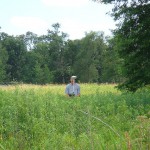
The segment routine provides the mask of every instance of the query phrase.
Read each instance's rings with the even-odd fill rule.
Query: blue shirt
[[[76,97],[79,93],[80,95],[80,87],[77,83],[71,84],[71,83],[67,85],[66,88],[65,93],[68,94],[75,94]]]

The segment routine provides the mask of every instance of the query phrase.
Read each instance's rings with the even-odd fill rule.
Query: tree
[[[46,43],[39,41],[37,42],[39,43],[37,43],[32,51],[34,54],[35,57],[36,55],[36,62],[34,62],[34,63],[39,66],[35,66],[40,68],[38,69],[40,70],[41,68],[41,73],[39,74],[43,74],[39,77],[40,84],[52,83],[53,82],[53,78],[52,71],[48,66],[49,66],[49,62],[51,58],[49,55],[49,45]],[[38,75],[38,72],[37,73]],[[36,79],[37,81],[37,78]]]
[[[78,63],[78,54],[80,53],[81,47],[81,40],[68,40],[67,45],[65,46],[67,46],[64,57],[65,58],[64,61],[65,59],[66,69],[66,80],[68,81],[70,80],[70,76],[77,74],[77,72],[79,71],[75,70],[75,65],[77,61]]]
[[[103,68],[102,73],[102,80],[103,82],[114,83],[121,83],[124,79],[122,75],[122,71],[121,70],[123,63],[123,59],[119,58],[118,53],[118,48],[116,44],[116,42],[117,42],[115,38],[108,38],[107,41],[107,47],[103,52],[103,59],[102,64]]]
[[[7,64],[6,64],[8,57],[7,51],[6,51],[4,47],[3,49],[1,43],[0,45],[0,83],[2,83],[6,81],[7,76],[6,72]]]
[[[6,72],[7,73],[8,81],[14,81],[12,80],[18,81],[22,81],[23,72],[22,71],[25,64],[25,56],[24,58],[26,51],[26,47],[24,43],[19,37],[7,36],[0,42],[2,43],[2,47],[6,49],[8,56]]]
[[[81,40],[80,45],[80,50],[78,54],[77,53],[76,61],[74,65],[74,72],[76,72],[82,82],[94,82],[98,81],[101,82],[102,57],[103,50],[106,48],[105,46],[104,40],[103,33],[99,32],[89,32],[91,33],[86,33],[85,37]]]
[[[102,2],[107,3],[115,3],[115,6],[112,12],[112,17],[113,15],[114,19],[120,21],[118,25],[118,27],[114,33],[115,37],[116,37],[117,41],[118,50],[120,57],[124,59],[123,72],[126,78],[126,81],[119,85],[119,88],[122,88],[133,92],[137,90],[137,89],[150,84],[150,49],[149,51],[150,46],[150,42],[148,37],[150,37],[150,30],[149,26],[150,24],[150,17],[149,13],[150,11],[150,4],[148,0],[132,0],[134,1],[126,0],[102,0]]]
[[[25,35],[23,34],[16,37],[23,41],[25,45],[27,50],[30,51],[33,49],[34,49],[35,46],[39,41],[37,34],[36,34],[32,32],[28,31],[28,33],[27,31]]]
[[[48,63],[49,62],[48,66],[51,72],[52,70],[53,72],[54,78],[54,82],[65,83],[66,69],[67,71],[66,67],[67,67],[65,63],[65,56],[67,39],[68,35],[66,33],[62,32],[59,31],[60,25],[61,24],[57,23],[52,25],[53,29],[54,30],[48,30],[48,33],[46,37],[46,41],[48,44],[49,59]]]

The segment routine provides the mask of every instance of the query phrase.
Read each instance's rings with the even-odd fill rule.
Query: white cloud
[[[84,21],[80,20],[62,19],[64,20],[60,20],[61,24],[61,29],[62,31],[67,33],[69,34],[71,39],[79,39],[83,37],[84,37],[85,33],[85,32],[96,31],[104,31],[105,35],[111,35],[111,33],[110,29],[115,29],[115,24],[112,23],[114,22],[108,21],[110,22],[106,21],[97,21],[94,23],[90,22],[92,23],[85,23]]]
[[[74,7],[78,6],[81,6],[87,4],[89,0],[41,0],[42,3],[47,6],[52,6],[65,7],[69,7],[74,6],[72,7],[76,6]]]
[[[65,19],[60,22],[62,22],[61,25],[62,31],[63,31],[69,34],[70,38],[72,39],[76,39],[80,38],[84,36],[84,31],[86,31],[86,27],[85,24],[78,21],[73,20],[69,19]]]
[[[48,28],[48,23],[45,21],[37,17],[29,17],[19,16],[15,16],[13,17],[12,17],[10,21],[12,25],[20,29],[23,29],[27,31],[31,31],[36,32],[38,30],[47,30]]]

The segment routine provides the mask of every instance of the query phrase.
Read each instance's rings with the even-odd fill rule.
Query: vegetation
[[[71,149],[100,150],[124,150],[139,149],[146,150],[150,149],[150,134],[149,130],[150,118],[150,50],[149,52],[150,44],[150,26],[150,4],[148,0],[92,0],[99,1],[106,4],[113,3],[114,7],[111,14],[114,19],[119,22],[113,36],[106,38],[103,32],[96,32],[92,31],[88,33],[81,39],[75,40],[70,40],[67,34],[60,31],[60,24],[56,23],[52,25],[52,29],[48,29],[47,34],[39,36],[29,31],[24,35],[12,36],[0,31],[0,149],[20,150],[29,149],[62,149],[67,150]],[[73,98],[66,98],[64,93],[65,85],[49,84],[52,83],[67,83],[71,75],[77,75],[79,83],[98,83],[96,84],[81,84],[81,97]],[[122,93],[116,89],[114,83],[119,83],[119,88],[125,90]],[[28,83],[28,85],[24,84],[14,84],[15,83]],[[99,84],[101,83],[112,83],[114,84]],[[13,82],[13,85],[5,86]],[[131,91],[136,93],[126,92]]]
[[[18,82],[38,84],[55,83],[64,83],[68,82],[70,76],[74,74],[77,75],[80,82],[89,83],[119,83],[119,88],[134,92],[138,89],[150,84],[150,50],[149,52],[150,43],[149,39],[150,35],[150,28],[149,30],[150,18],[149,14],[150,8],[150,3],[146,0],[132,0],[134,1],[126,0],[92,0],[101,2],[107,4],[115,4],[111,14],[114,20],[118,22],[117,29],[113,31],[113,37],[106,38],[103,32],[96,32],[92,31],[86,34],[82,39],[74,40],[69,40],[68,35],[65,33],[60,31],[60,24],[56,23],[52,25],[52,29],[49,29],[46,35],[39,36],[32,32],[28,32],[24,35],[15,36],[11,36],[4,32],[0,32],[0,83],[8,83],[16,81]]]
[[[11,36],[3,32],[0,32],[0,76],[0,83],[20,82],[27,83],[39,84],[54,83],[66,83],[73,74],[77,75],[80,82],[114,82],[121,81],[122,77],[118,70],[118,64],[116,63],[119,59],[116,51],[113,50],[113,47],[108,46],[108,43],[112,40],[106,40],[103,32],[90,32],[85,34],[85,37],[79,40],[69,40],[67,34],[60,31],[60,24],[57,23],[52,25],[52,29],[48,30],[47,34],[42,36],[38,36],[32,32],[28,32],[24,35],[15,36]],[[111,60],[114,65],[111,65],[107,62]],[[111,76],[108,76],[108,72],[111,72]],[[110,55],[110,51],[112,55]]]
[[[135,91],[139,88],[150,84],[150,48],[150,42],[148,37],[150,37],[150,30],[149,26],[150,22],[150,18],[149,14],[150,8],[150,4],[148,0],[103,0],[100,2],[106,3],[106,4],[110,3],[114,4],[114,9],[113,9],[111,14],[116,21],[120,23],[118,23],[118,27],[114,32],[114,34],[119,55],[124,61],[122,68],[124,76],[127,80],[120,85],[119,84],[119,88],[124,89],[126,89],[130,91]],[[93,0],[95,1],[99,1],[101,0]]]
[[[28,85],[6,86],[0,87],[0,149],[6,150],[7,149],[15,150],[34,149],[32,150],[41,149],[56,149],[60,150],[78,149],[78,150],[83,149],[104,150],[109,149],[113,150],[128,149],[128,150],[135,149],[141,149],[145,150],[150,148],[150,135],[149,130],[150,118],[150,89],[149,87],[139,90],[135,93],[122,93],[113,87],[115,86],[113,85],[82,84],[81,85],[81,97],[77,98],[66,98],[64,93],[65,85],[48,85],[42,86]]]

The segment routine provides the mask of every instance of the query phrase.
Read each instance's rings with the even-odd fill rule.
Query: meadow
[[[81,97],[71,98],[67,98],[64,93],[65,85],[43,85],[45,86],[32,85],[0,86],[0,149],[5,150],[150,150],[150,89],[149,87],[139,90],[135,93],[119,92],[114,86],[116,85],[102,84],[81,84]]]

